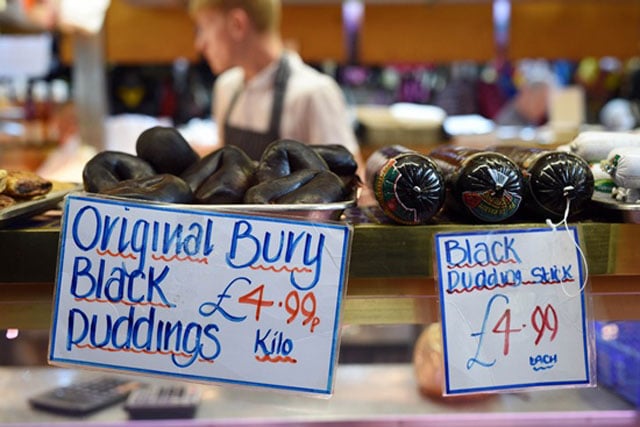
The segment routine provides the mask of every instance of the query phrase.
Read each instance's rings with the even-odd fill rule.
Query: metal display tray
[[[19,200],[13,205],[0,210],[0,228],[15,224],[19,222],[52,209],[57,209],[64,196],[73,191],[81,189],[83,185],[75,183],[54,182],[51,191],[45,195],[32,198],[25,200]]]
[[[322,204],[182,204],[159,202],[111,196],[93,193],[83,193],[84,195],[127,202],[143,203],[164,206],[169,208],[213,212],[230,212],[253,215],[265,215],[289,218],[294,218],[318,221],[335,221],[340,220],[345,209],[357,206],[357,197],[355,191],[353,197],[347,200]]]
[[[631,203],[619,201],[613,198],[610,193],[595,191],[591,200],[594,205],[600,208],[618,216],[621,221],[629,223],[640,223],[640,203]]]

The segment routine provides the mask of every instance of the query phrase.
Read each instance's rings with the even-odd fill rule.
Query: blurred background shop
[[[315,1],[284,1],[282,33],[288,48],[296,50],[305,61],[336,79],[351,107],[353,123],[365,152],[387,143],[436,144],[451,136],[488,134],[553,143],[569,139],[582,126],[599,126],[617,131],[635,128],[640,87],[640,61],[637,50],[638,4],[634,1],[492,1]],[[211,122],[211,85],[216,78],[194,50],[194,27],[181,0],[121,0],[92,2],[4,0],[0,28],[0,137],[3,166],[17,164],[52,175],[63,173],[48,155],[76,135],[73,152],[90,147],[132,149],[126,132],[138,133],[138,129],[155,121],[180,127],[192,142],[206,151],[217,145],[215,123]]]
[[[525,141],[551,146],[567,142],[583,129],[635,130],[640,119],[640,2],[636,0],[387,0],[283,0],[282,33],[288,48],[297,51],[304,61],[337,80],[349,104],[353,126],[365,156],[384,145],[401,144],[420,149],[451,141],[478,145],[495,139]],[[155,124],[176,126],[198,151],[205,154],[218,146],[216,125],[211,118],[211,88],[216,78],[194,50],[194,27],[182,0],[0,0],[0,169],[28,169],[52,180],[80,182],[82,166],[98,151],[106,149],[133,152],[137,134]],[[339,363],[410,363],[423,324],[381,325],[369,324],[344,326]],[[45,366],[48,331],[13,328],[0,331],[0,366]]]

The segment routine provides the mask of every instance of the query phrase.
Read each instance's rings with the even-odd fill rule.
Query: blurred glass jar
[[[605,128],[606,130],[615,131],[629,131],[635,128],[638,123],[638,114],[637,107],[629,100],[619,98],[615,98],[607,102],[600,111],[599,118],[601,123]]]
[[[414,348],[413,357],[413,363],[417,381],[420,392],[429,397],[443,397],[444,383],[444,371],[443,354],[442,331],[440,323],[432,323],[422,331],[417,340]]]
[[[445,388],[445,380],[442,332],[441,324],[438,321],[427,326],[421,333],[415,343],[413,354],[413,364],[419,390],[424,396],[449,402],[469,402],[487,399],[494,395],[483,393],[449,396],[443,395]]]

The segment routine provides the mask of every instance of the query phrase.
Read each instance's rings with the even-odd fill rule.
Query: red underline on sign
[[[499,288],[504,288],[509,287],[516,286],[514,282],[507,282],[503,284],[497,284],[493,286],[489,287],[490,286],[477,287],[465,288],[461,289],[447,290],[447,293],[451,294],[458,293],[456,294],[468,293],[476,291],[489,290],[493,290]]]
[[[532,281],[530,281],[522,282],[523,285],[559,285],[563,283],[575,282],[577,280],[575,279],[566,279],[562,280],[544,280],[536,282]]]
[[[448,269],[465,268],[485,267],[490,265],[493,266],[497,266],[503,264],[517,264],[517,260],[509,259],[495,262],[497,261],[489,261],[485,263],[480,262],[473,264],[466,263],[460,264],[455,264],[447,267]]]
[[[122,254],[124,253],[113,252],[107,249],[107,250],[102,251],[96,248],[96,252],[101,256],[108,255],[112,257],[120,257],[126,259],[136,259],[136,256],[132,254]]]
[[[293,363],[293,364],[297,363],[297,360],[292,358],[288,356],[282,357],[284,356],[277,356],[273,358],[268,355],[265,355],[261,357],[256,355],[255,358],[260,362],[265,363],[263,362],[280,363],[278,362],[287,363]]]
[[[158,255],[152,254],[152,259],[156,260],[160,260],[168,262],[175,260],[182,262],[187,261],[197,263],[201,263],[208,264],[208,258],[195,258],[188,256],[181,257],[177,254],[170,257],[167,257],[163,255]]]
[[[88,348],[92,350],[100,350],[110,352],[128,352],[138,354],[158,354],[166,356],[170,356],[171,355],[175,356],[189,358],[193,356],[186,353],[181,352],[181,353],[169,351],[162,351],[160,350],[152,351],[141,349],[142,350],[127,348],[118,349],[103,347],[98,347],[87,344],[82,345],[76,344],[76,348],[83,349]],[[214,363],[214,360],[199,359],[197,360],[201,362]]]
[[[313,271],[309,268],[303,267],[295,267],[291,268],[284,266],[277,268],[273,266],[253,265],[249,267],[254,270],[258,270],[273,271],[278,273],[283,271],[301,273],[309,273]]]
[[[523,285],[534,285],[538,284],[543,285],[555,285],[564,283],[575,282],[575,279],[562,279],[564,280],[548,281],[525,281],[524,280]]]
[[[447,290],[446,292],[449,294],[459,294],[468,293],[476,291],[490,291],[499,288],[513,287],[517,286],[515,282],[507,282],[503,284],[497,284],[493,286],[489,286],[475,287],[459,289]],[[522,285],[556,285],[564,283],[575,282],[575,279],[565,279],[561,281],[525,281],[520,284]]]
[[[134,302],[122,300],[118,301],[113,301],[104,299],[92,298],[94,299],[86,298],[74,298],[75,301],[82,301],[92,303],[101,303],[118,304],[122,304],[130,306],[146,306],[148,305],[157,307],[168,308],[172,308],[173,306],[162,303],[154,302],[152,301]]]

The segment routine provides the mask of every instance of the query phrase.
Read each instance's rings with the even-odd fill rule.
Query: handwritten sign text
[[[350,229],[343,225],[173,209],[159,206],[74,195],[67,199],[64,213],[49,361],[60,364],[74,364],[198,380],[262,386],[325,394],[331,392],[337,345],[340,307],[348,259]]]
[[[582,291],[583,277],[581,259],[575,245],[577,239],[575,228],[569,233],[546,228],[462,233],[444,233],[436,235],[438,282],[441,303],[445,356],[446,394],[457,394],[532,387],[577,385],[590,383],[584,295]]]

